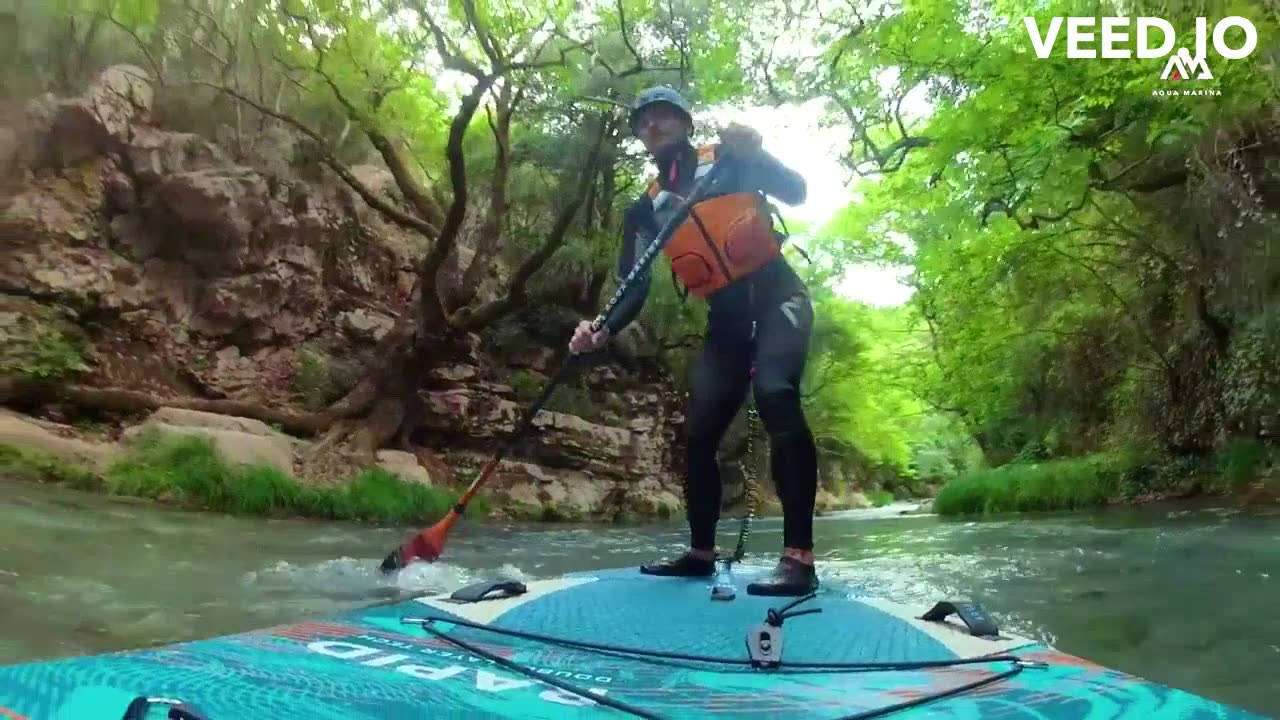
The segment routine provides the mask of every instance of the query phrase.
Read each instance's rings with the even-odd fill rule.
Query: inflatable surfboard
[[[456,591],[373,605],[330,618],[155,648],[0,667],[0,718],[7,720],[280,720],[417,720],[441,718],[839,718],[1089,720],[1252,720],[1261,716],[1088,662],[1003,630],[976,604],[942,601],[917,609],[855,594],[849,587],[829,583],[805,599],[747,595],[744,585],[765,570],[737,569],[713,601],[710,580],[642,576],[634,567],[525,582],[487,580]]]

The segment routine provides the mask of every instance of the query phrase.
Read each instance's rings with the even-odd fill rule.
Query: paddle
[[[576,354],[563,361],[538,400],[528,408],[506,441],[500,444],[498,449],[446,516],[432,526],[419,532],[390,553],[381,564],[381,572],[388,573],[402,569],[418,559],[434,562],[442,554],[451,526],[465,512],[466,506],[492,474],[515,441],[524,435],[538,413],[576,360]],[[722,167],[727,153],[722,152],[721,156],[705,175],[698,180],[689,195],[636,262],[601,313],[593,321],[591,326],[593,333],[602,328],[625,292],[647,268],[649,264],[683,220],[683,216],[691,205],[699,201],[708,191]]]

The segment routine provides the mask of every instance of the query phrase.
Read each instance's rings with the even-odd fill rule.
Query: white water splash
[[[429,592],[449,591],[465,585],[469,577],[469,571],[443,562],[427,563],[420,562],[411,564],[394,575],[388,576],[394,585],[403,590]]]
[[[507,579],[526,581],[531,577],[518,566],[508,563],[494,569],[468,569],[445,563],[415,563],[393,574],[382,574],[375,559],[359,559],[346,556],[312,563],[295,563],[282,560],[243,575],[240,582],[242,589],[252,593],[289,595],[295,596],[301,591],[312,596],[333,599],[367,600],[421,593],[447,593],[482,579]]]
[[[394,576],[384,576],[378,569],[376,562],[344,556],[311,563],[297,563],[281,560],[254,571],[247,572],[240,579],[241,588],[247,592],[258,594],[295,596],[301,591],[306,595],[318,597],[374,600],[394,593],[397,588]]]
[[[415,563],[404,569],[394,576],[396,586],[404,590],[434,592],[451,592],[468,584],[484,579],[506,579],[525,582],[533,578],[517,566],[507,563],[494,570],[484,569],[465,569],[448,564],[438,563]]]

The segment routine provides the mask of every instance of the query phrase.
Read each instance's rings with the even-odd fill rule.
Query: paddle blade
[[[415,535],[386,557],[380,567],[383,574],[399,570],[418,560],[433,562],[442,554],[449,530],[457,515],[456,510],[451,510],[449,515],[431,527]]]

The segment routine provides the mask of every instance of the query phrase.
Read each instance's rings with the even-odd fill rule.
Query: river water
[[[416,565],[390,580],[376,571],[379,560],[411,530],[299,521],[269,521],[163,510],[147,504],[0,479],[0,661],[5,663],[176,642],[322,616],[414,590],[456,588],[476,577],[501,573],[528,580],[578,570],[633,565],[679,549],[685,538],[680,524],[623,528],[465,523],[455,526],[441,562]],[[1171,505],[1116,509],[1096,513],[973,522],[899,515],[900,506],[820,517],[816,530],[821,577],[855,580],[896,601],[926,604],[942,598],[969,597],[983,603],[1003,627],[1094,661],[1267,715],[1280,716],[1280,511]],[[780,522],[768,518],[753,525],[747,562],[771,565],[781,540]],[[738,522],[722,524],[722,544],[731,550]]]

